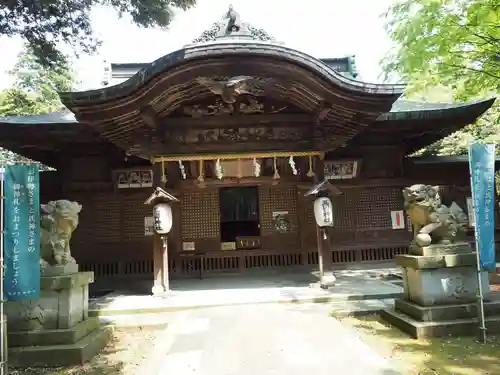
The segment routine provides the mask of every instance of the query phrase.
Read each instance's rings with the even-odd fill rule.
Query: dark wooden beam
[[[168,128],[177,127],[208,127],[212,126],[223,127],[241,126],[248,125],[254,126],[259,125],[270,125],[274,126],[283,124],[283,126],[297,123],[312,124],[314,120],[310,114],[256,114],[252,115],[248,115],[234,116],[230,115],[210,116],[206,116],[199,118],[186,117],[180,118],[165,118],[159,121]]]
[[[142,121],[149,127],[155,130],[158,125],[159,121],[158,115],[152,106],[145,106],[139,109],[139,115]]]
[[[331,103],[330,103],[323,101],[322,102],[317,112],[315,120],[315,123],[318,124],[325,119],[333,108]]]

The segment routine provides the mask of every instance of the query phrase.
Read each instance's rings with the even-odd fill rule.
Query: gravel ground
[[[114,333],[113,337],[105,348],[92,360],[82,366],[77,366],[53,368],[37,368],[11,369],[9,375],[116,375],[134,375],[137,369],[153,347],[156,339],[164,332],[164,329],[132,330],[121,330],[117,329]]]

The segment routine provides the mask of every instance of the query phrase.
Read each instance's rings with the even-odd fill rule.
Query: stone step
[[[101,327],[86,336],[76,343],[64,345],[31,346],[10,348],[8,354],[9,365],[15,367],[47,366],[51,367],[82,364],[91,359],[104,347],[110,338],[113,331],[113,327],[108,326]]]
[[[380,313],[382,318],[402,331],[413,337],[418,339],[434,337],[455,336],[474,336],[478,334],[478,318],[458,319],[434,322],[426,321],[425,322],[416,320],[405,314],[393,308],[382,309]],[[486,327],[489,333],[500,333],[500,315],[495,316],[486,317]]]
[[[466,319],[470,318],[475,319],[478,315],[478,307],[476,303],[451,304],[447,305],[423,306],[407,301],[398,298],[395,302],[395,309],[418,321],[446,321],[456,319]],[[500,314],[500,296],[496,295],[494,300],[484,302],[484,308],[485,316],[494,316]]]
[[[123,301],[111,308],[108,306],[113,305],[113,301],[101,303],[93,301],[89,308],[89,316],[108,316],[165,313],[194,309],[212,307],[277,303],[329,303],[353,301],[389,299],[403,297],[402,289],[391,284],[394,291],[389,291],[382,293],[358,293],[334,294],[323,296],[297,295],[291,292],[290,296],[284,295],[278,297],[274,296],[261,296],[245,299],[235,300],[221,299],[220,301],[216,300],[197,300],[196,302],[188,301],[181,301],[169,302],[167,298],[164,302],[153,297],[147,301],[143,301],[145,296],[125,296],[124,299],[129,299],[129,302]],[[155,302],[148,306],[143,302]],[[113,298],[119,299],[121,296],[113,296]],[[334,291],[335,287],[330,289]],[[111,296],[106,298],[110,300]]]
[[[158,313],[142,313],[138,314],[116,315],[100,315],[99,319],[102,325],[112,325],[117,328],[124,329],[147,329],[166,328],[171,320],[172,314],[171,312],[162,312]]]
[[[100,324],[99,319],[91,317],[77,324],[73,327],[68,329],[60,329],[33,331],[8,332],[8,343],[10,347],[23,347],[49,345],[67,345],[76,343],[91,333],[99,328]]]
[[[394,299],[374,299],[370,300],[346,301],[333,303],[330,315],[334,317],[359,316],[365,316],[374,314],[378,314],[382,310],[394,306]]]

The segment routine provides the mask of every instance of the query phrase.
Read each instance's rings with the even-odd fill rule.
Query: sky
[[[341,57],[355,54],[360,79],[367,82],[380,82],[380,61],[392,45],[383,28],[384,22],[381,15],[394,0],[311,0],[305,1],[265,0],[198,0],[197,7],[184,12],[179,11],[168,29],[142,29],[133,25],[129,17],[120,18],[113,9],[100,6],[94,8],[91,15],[92,25],[96,34],[104,43],[95,56],[81,56],[74,63],[80,90],[98,88],[103,75],[103,59],[113,63],[136,62],[151,62],[188,44],[216,21],[220,20],[231,3],[240,16],[242,21],[266,30],[268,34],[289,47],[319,58]],[[11,69],[22,46],[22,39],[1,37],[0,42],[3,57],[0,62],[0,90],[9,87],[13,81],[6,72]]]

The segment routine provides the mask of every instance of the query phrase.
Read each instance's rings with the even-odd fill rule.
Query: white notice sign
[[[405,227],[405,221],[404,214],[402,210],[397,210],[399,211],[391,211],[391,217],[392,229],[404,229]]]
[[[154,217],[152,216],[148,216],[144,217],[144,235],[147,236],[153,236],[154,234]]]

